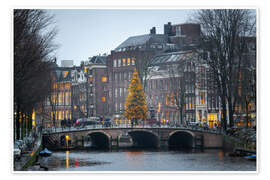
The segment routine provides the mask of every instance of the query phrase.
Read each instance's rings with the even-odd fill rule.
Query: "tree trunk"
[[[229,118],[229,126],[230,128],[234,126],[234,122],[233,115],[234,114],[233,110],[234,112],[231,100],[231,98],[228,98],[228,104]]]
[[[221,98],[222,104],[222,116],[223,116],[221,120],[222,127],[224,132],[226,133],[227,127],[227,113],[225,112],[227,112],[226,108],[225,97],[222,96]]]
[[[20,121],[19,123],[20,119],[19,121],[20,117],[20,113],[19,115],[20,111],[20,107],[19,103],[20,103],[17,99],[16,117],[16,139],[19,140],[20,138],[20,130],[21,126],[20,128]]]
[[[249,113],[248,108],[248,104],[249,104],[247,100],[245,101],[246,111],[246,128],[250,127],[248,126],[249,122],[249,116],[248,118]]]

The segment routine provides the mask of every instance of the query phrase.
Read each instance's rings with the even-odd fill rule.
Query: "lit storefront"
[[[208,116],[209,128],[213,128],[218,125],[218,114],[216,113],[209,113]]]

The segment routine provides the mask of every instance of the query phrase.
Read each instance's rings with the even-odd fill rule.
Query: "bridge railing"
[[[160,125],[136,125],[123,124],[119,125],[115,125],[107,126],[107,127],[103,125],[90,125],[82,127],[75,127],[57,128],[49,128],[44,130],[43,133],[47,134],[50,133],[57,133],[68,132],[77,131],[94,130],[107,129],[132,128],[139,128],[152,129],[157,128],[182,129],[186,130],[199,131],[209,133],[215,133],[219,134],[223,133],[219,130],[221,129],[212,129],[203,127],[195,126],[178,126]]]

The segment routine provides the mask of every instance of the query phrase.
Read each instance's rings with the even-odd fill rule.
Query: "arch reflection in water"
[[[138,148],[157,148],[158,146],[158,136],[155,134],[147,131],[137,130],[135,131],[133,131],[129,132],[130,137],[131,136],[133,144],[133,147]]]
[[[169,148],[172,149],[192,149],[194,146],[194,138],[193,134],[190,133],[185,131],[177,131],[173,133],[172,133],[169,138],[168,143]]]
[[[94,132],[87,135],[87,138],[84,139],[90,142],[84,142],[88,144],[88,147],[94,148],[97,149],[109,149],[109,136],[106,134],[102,132]]]

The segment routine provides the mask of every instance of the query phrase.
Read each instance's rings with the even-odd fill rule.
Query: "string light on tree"
[[[140,119],[144,121],[146,120],[148,111],[147,112],[147,107],[145,97],[139,78],[138,73],[136,70],[136,68],[134,68],[134,71],[133,76],[131,82],[129,86],[128,93],[126,100],[125,109],[124,115],[130,120],[134,119],[136,120]]]

